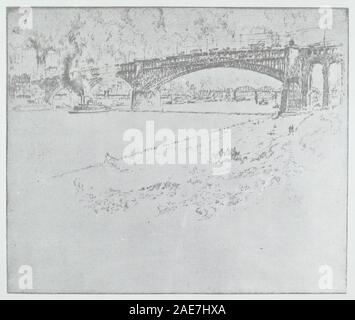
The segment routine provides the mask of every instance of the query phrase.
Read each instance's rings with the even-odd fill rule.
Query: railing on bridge
[[[240,50],[227,48],[216,51],[213,50],[190,53],[181,53],[177,55],[165,57],[161,59],[157,58],[153,59],[137,60],[137,59],[132,62],[116,65],[117,69],[117,72],[137,72],[138,65],[142,69],[160,68],[183,63],[205,63],[207,64],[215,62],[217,60],[221,62],[229,60],[249,60],[279,59],[283,59],[285,56],[285,48],[267,48],[259,50],[247,49]]]

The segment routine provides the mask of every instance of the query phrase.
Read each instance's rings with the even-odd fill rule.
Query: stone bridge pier
[[[322,67],[323,81],[323,99],[322,104],[324,108],[328,107],[329,103],[329,67],[330,69],[329,63],[323,63]]]
[[[307,73],[307,74],[299,77],[295,77],[286,79],[283,84],[281,96],[281,112],[286,112],[299,111],[299,109],[305,108],[309,106],[311,102],[310,100],[311,86],[311,73]]]
[[[344,80],[344,62],[341,54],[337,53],[335,47],[330,46],[330,47],[321,46],[319,47],[301,48],[295,47],[287,47],[285,61],[286,66],[284,76],[281,103],[281,112],[296,111],[311,106],[312,78],[313,67],[317,64],[322,66],[322,78],[323,82],[322,95],[322,107],[327,108],[329,104],[329,100],[330,96],[329,87],[330,67],[333,63],[341,65],[341,79]]]
[[[146,90],[138,89],[133,88],[131,92],[131,110],[136,111],[144,110],[161,111],[162,109],[161,99],[161,95],[159,89]]]

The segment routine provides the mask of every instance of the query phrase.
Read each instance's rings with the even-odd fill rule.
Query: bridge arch
[[[53,103],[54,97],[61,91],[65,89],[63,85],[62,86],[61,84],[57,86],[51,93],[48,98],[48,102],[51,106]]]
[[[70,95],[74,94],[70,91],[71,90],[61,85],[60,85],[54,89],[51,93],[48,99],[48,103],[51,105],[54,105],[55,103],[55,99],[57,95],[64,91],[68,91],[66,92]],[[70,99],[72,99],[71,97]]]
[[[149,74],[147,74],[146,78],[141,79],[143,82],[143,86],[138,89],[145,91],[145,90],[149,91],[158,89],[167,83],[184,76],[190,74],[200,71],[221,68],[225,69],[228,68],[250,71],[271,77],[281,82],[282,83],[284,79],[284,75],[282,71],[268,66],[263,65],[240,63],[236,62],[222,63],[201,66],[189,68],[181,68],[178,70],[170,70],[165,75],[151,74],[151,78],[149,80]]]
[[[153,81],[141,89],[132,90],[132,109],[139,109],[139,106],[144,106],[148,108],[156,108],[153,106],[158,105],[163,109],[162,97],[166,100],[172,101],[175,96],[180,94],[174,88],[171,92],[167,87],[163,88],[163,86],[176,80],[179,82],[178,87],[182,86],[181,88],[185,95],[193,99],[205,93],[199,93],[199,89],[204,89],[198,85],[203,78],[209,78],[212,73],[213,78],[209,84],[211,88],[220,86],[231,89],[231,87],[243,87],[243,91],[247,87],[254,88],[254,90],[238,94],[238,98],[244,96],[249,100],[252,91],[252,96],[256,95],[261,99],[258,101],[265,101],[269,94],[276,103],[280,103],[282,83],[280,78],[269,74],[268,72],[260,72],[260,70],[251,70],[248,68],[239,68],[236,66],[215,65],[213,66],[196,68],[192,70],[181,70],[170,75],[165,75],[165,77],[157,82]],[[231,101],[235,101],[235,92],[228,90],[225,94]],[[188,82],[197,88],[191,90]],[[258,92],[261,87],[268,91]],[[225,95],[219,92],[217,96]],[[184,91],[185,84],[187,84],[186,91]],[[197,72],[202,74],[197,76]],[[165,96],[161,96],[162,92]],[[255,98],[257,102],[259,98]],[[224,73],[227,69],[227,74]]]
[[[318,107],[320,108],[322,106],[324,81],[322,71],[323,66],[321,61],[314,61],[311,65],[309,89],[309,103],[310,107]]]

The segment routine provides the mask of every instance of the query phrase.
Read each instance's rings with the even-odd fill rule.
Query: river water
[[[270,117],[276,110],[269,106],[257,106],[252,104],[220,102],[209,102],[205,103],[170,105],[163,106],[166,113],[154,112],[123,112],[117,111],[89,114],[70,114],[64,109],[37,111],[10,111],[8,117],[8,170],[10,179],[22,184],[26,181],[34,181],[101,162],[107,152],[118,157],[122,155],[123,147],[128,143],[123,141],[123,134],[127,129],[136,128],[145,132],[146,121],[154,121],[156,130],[160,128],[169,128],[175,132],[179,129],[217,129],[244,121],[249,118]]]
[[[253,109],[241,104],[222,104],[220,109],[238,111],[248,109],[248,114],[191,113],[190,105],[168,106],[186,112],[112,112],[92,114],[70,114],[65,110],[26,112],[9,111],[8,116],[8,262],[10,292],[18,292],[18,269],[23,264],[33,266],[35,292],[233,292],[318,292],[319,266],[327,263],[334,269],[335,290],[344,291],[345,255],[346,136],[343,123],[344,113],[316,114],[305,122],[306,115],[271,120],[272,107],[254,106],[269,111],[264,114],[249,114]],[[124,178],[137,180],[135,191],[143,186],[150,187],[156,182],[149,179],[150,167],[144,172],[116,173],[116,169],[105,166],[62,176],[56,180],[50,177],[103,162],[106,152],[119,157],[126,143],[122,138],[126,129],[137,128],[144,132],[147,120],[154,120],[156,130],[169,127],[174,133],[179,129],[212,129],[235,125],[231,140],[243,154],[249,150],[250,162],[246,162],[247,170],[238,167],[234,174],[210,178],[191,167],[171,181],[182,182],[182,189],[174,196],[152,192],[152,198],[141,199],[130,211],[98,214],[87,207],[87,197],[94,195],[99,199],[112,200],[109,192],[127,188]],[[210,219],[200,220],[192,203],[204,208],[214,207],[210,200],[222,201],[230,194],[241,192],[241,202],[223,205]],[[179,207],[173,212],[157,215],[157,207],[175,200]],[[288,127],[296,122],[303,123],[302,129],[289,134]],[[185,208],[179,201],[185,195],[190,201]],[[337,175],[330,180],[326,173],[335,171]],[[169,181],[162,172],[159,181]],[[329,154],[328,149],[338,151]]]

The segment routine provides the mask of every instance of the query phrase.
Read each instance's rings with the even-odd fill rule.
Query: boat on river
[[[98,105],[82,104],[80,104],[76,106],[75,105],[73,109],[68,111],[68,113],[72,114],[85,113],[96,113],[107,112],[111,110],[112,109],[106,106]]]

